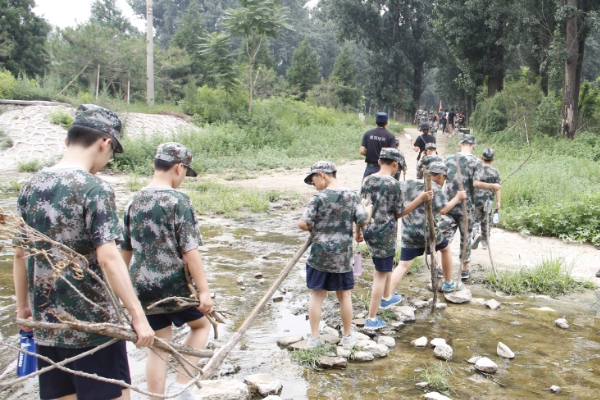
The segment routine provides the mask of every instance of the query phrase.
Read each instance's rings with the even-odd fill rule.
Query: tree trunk
[[[504,51],[502,45],[493,44],[491,48],[491,56],[495,66],[495,73],[488,77],[488,97],[494,96],[495,94],[503,89],[504,69],[503,61]],[[503,32],[501,28],[496,32],[496,41],[501,40]]]
[[[253,93],[253,60],[251,60],[249,66],[249,105],[248,112],[250,115],[252,111]]]
[[[578,35],[578,19],[576,14],[570,16],[566,21],[566,49],[568,57],[565,61],[565,67],[564,65],[565,74],[561,112],[562,118],[562,128],[565,135],[570,138],[573,138],[577,129],[578,107],[578,98],[577,71],[579,46]],[[578,0],[567,0],[566,4],[577,9],[578,5]]]

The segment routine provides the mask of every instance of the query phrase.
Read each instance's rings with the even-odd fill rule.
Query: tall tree
[[[47,66],[48,59],[45,47],[48,35],[51,29],[50,25],[42,18],[35,15],[32,10],[35,4],[34,0],[0,0],[0,68],[5,68],[16,76],[21,72],[31,75],[42,74]]]
[[[335,61],[334,67],[329,79],[332,82],[340,84],[341,86],[337,91],[337,95],[343,105],[355,105],[359,99],[359,92],[356,88],[356,77],[358,73],[358,69],[349,45],[347,43],[342,49]]]
[[[170,46],[175,46],[186,50],[192,61],[191,65],[192,73],[194,74],[197,87],[206,83],[206,70],[205,63],[200,52],[200,47],[204,44],[207,33],[205,28],[203,16],[200,5],[196,2],[191,2],[185,14],[177,26],[177,29],[171,40]]]
[[[316,53],[310,48],[307,40],[304,40],[294,52],[291,66],[287,72],[287,79],[290,85],[298,87],[301,93],[303,98],[306,97],[306,93],[314,86],[319,83],[320,77],[319,65]]]
[[[218,33],[214,32],[206,37],[205,43],[200,46],[200,52],[206,61],[208,71],[215,79],[219,86],[223,88],[226,94],[226,99],[229,104],[229,96],[234,89],[239,86],[237,63],[235,61],[236,57],[236,53],[231,50],[231,41],[227,33]]]
[[[563,130],[569,138],[573,138],[577,129],[578,117],[578,106],[579,90],[577,79],[577,67],[579,59],[578,16],[578,0],[566,0],[562,10],[566,15],[565,44],[567,55],[564,66],[565,75],[561,110],[563,123]]]
[[[132,35],[138,35],[139,31],[130,23],[129,19],[125,18],[116,3],[116,0],[96,0],[92,3],[90,21],[98,23],[99,25],[111,28],[121,33]]]

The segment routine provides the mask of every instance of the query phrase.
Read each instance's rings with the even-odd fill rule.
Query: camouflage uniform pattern
[[[419,161],[417,165],[417,179],[423,179],[424,175],[424,169],[425,169],[433,162],[439,162],[443,161],[441,157],[437,155],[427,155],[422,158]]]
[[[402,218],[402,233],[401,244],[402,248],[422,248],[426,247],[426,240],[429,234],[429,228],[426,219],[425,204],[421,202],[413,211]],[[417,180],[410,180],[401,183],[401,188],[403,196],[404,206],[416,199],[425,189],[425,183]],[[432,181],[432,188],[434,195],[432,203],[434,218],[447,203],[446,197],[441,186]],[[444,236],[436,225],[436,246],[444,240]]]
[[[155,158],[164,161],[176,164],[182,163],[185,167],[189,167],[186,176],[196,177],[197,173],[190,167],[193,160],[192,153],[186,147],[179,143],[175,142],[170,142],[168,143],[164,143],[158,146],[157,151]]]
[[[202,243],[198,220],[194,212],[192,202],[187,195],[174,189],[144,188],[132,200],[127,206],[123,217],[124,240],[120,248],[134,252],[130,268],[131,279],[146,314],[158,314],[179,311],[187,307],[180,307],[174,303],[169,303],[147,310],[148,306],[167,297],[188,297],[192,294],[187,285],[182,254],[199,247]]]
[[[356,192],[346,189],[324,189],[315,194],[306,207],[302,219],[310,226],[313,236],[313,240],[307,262],[313,268],[323,272],[336,273],[346,273],[351,271],[353,222],[361,226],[367,222],[368,214],[361,202],[359,196]]]
[[[304,180],[307,184],[315,186],[312,181],[312,176],[318,172],[327,173],[333,173],[337,171],[337,169],[334,163],[329,161],[319,161],[311,166],[311,171]]]
[[[474,214],[475,222],[473,230],[474,236],[481,234],[484,240],[488,241],[488,231],[492,217],[494,206],[495,208],[495,192],[492,190],[475,189],[475,205]],[[498,170],[490,165],[483,165],[481,174],[478,176],[479,180],[488,183],[501,183]],[[486,213],[485,206],[486,202],[490,202],[490,208]]]
[[[118,141],[122,127],[122,124],[117,114],[105,108],[90,104],[82,104],[76,111],[76,116],[72,124],[74,126],[81,126],[86,127],[100,131],[109,135],[114,139],[115,145],[114,153],[122,153],[123,149],[121,145]]]
[[[370,223],[363,229],[363,237],[369,248],[371,256],[375,258],[387,258],[395,255],[397,242],[397,234],[398,226],[396,216],[404,211],[404,208],[400,183],[391,176],[378,175],[374,174],[367,177],[363,182],[361,190],[361,196],[366,199],[370,198],[373,204],[372,219]]]
[[[99,178],[80,169],[60,169],[48,168],[37,173],[27,181],[21,190],[17,203],[18,213],[28,225],[85,257],[88,261],[90,269],[100,276],[103,276],[97,260],[96,247],[114,240],[120,240],[121,233],[113,188]],[[33,256],[26,259],[30,300],[34,320],[55,323],[59,322],[54,315],[64,311],[79,320],[97,323],[108,322],[116,322],[114,311],[102,288],[90,274],[85,273],[82,280],[75,279],[70,272],[63,273],[64,277],[97,307],[85,301],[63,280],[53,280],[51,266],[43,256]],[[102,335],[85,333],[74,331],[52,331],[35,328],[35,339],[38,345],[72,348],[94,347],[111,339]],[[53,251],[50,244],[39,242],[34,245],[37,250]],[[108,314],[98,307],[108,310]]]

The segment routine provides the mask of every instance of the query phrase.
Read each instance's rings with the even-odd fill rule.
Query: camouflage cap
[[[448,167],[443,162],[437,161],[436,162],[432,162],[427,168],[427,172],[434,174],[442,174],[447,176],[448,171]]]
[[[469,144],[471,145],[476,144],[476,140],[474,136],[467,134],[465,134],[460,140],[459,144]]]
[[[123,153],[123,148],[118,139],[121,132],[122,124],[117,114],[105,108],[90,104],[81,104],[76,112],[76,116],[71,126],[81,126],[97,130],[110,136],[114,144],[113,148],[115,153]]]
[[[382,159],[389,159],[395,161],[396,161],[400,164],[402,164],[404,160],[404,156],[403,155],[398,149],[389,147],[387,148],[382,148],[380,154],[379,158]]]
[[[425,147],[425,150],[429,150],[432,149],[436,150],[437,148],[436,143],[427,143]]]
[[[485,148],[482,154],[483,159],[486,161],[492,161],[494,158],[495,153],[493,149],[489,148]]]
[[[304,182],[310,185],[314,185],[312,181],[312,175],[319,172],[328,173],[333,173],[337,171],[337,169],[334,163],[329,161],[320,161],[312,165],[310,174],[304,179]]]
[[[188,168],[186,176],[195,177],[198,175],[191,167],[191,165],[193,158],[191,151],[181,144],[176,142],[167,142],[169,143],[164,143],[158,146],[156,155],[155,159],[161,160],[172,163],[177,164],[181,163]]]

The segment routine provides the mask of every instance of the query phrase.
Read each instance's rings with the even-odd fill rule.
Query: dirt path
[[[500,269],[515,269],[521,266],[532,267],[548,258],[564,258],[567,265],[572,267],[573,276],[591,279],[600,284],[600,279],[594,277],[600,266],[600,253],[592,244],[586,244],[566,243],[556,238],[530,236],[524,237],[517,233],[507,231],[494,227],[491,232],[493,256],[495,262]],[[253,179],[228,181],[227,183],[244,187],[266,190],[291,191],[299,192],[308,195],[314,193],[314,189],[302,182],[309,170],[307,168],[276,172]],[[361,159],[338,166],[338,178],[343,185],[350,188],[359,189],[365,165]],[[400,148],[405,156],[408,167],[407,179],[414,179],[416,175],[416,154],[407,138],[400,136]],[[487,270],[490,266],[488,252],[480,249],[472,251],[472,262],[475,270]],[[446,149],[447,137],[439,132],[438,137],[438,153],[444,156],[450,154],[454,149]],[[409,134],[414,141],[419,134],[416,129],[408,128],[405,132]],[[460,244],[458,239],[451,244],[453,253],[458,255]],[[453,256],[456,266],[459,261]],[[357,152],[359,146],[357,142]]]

